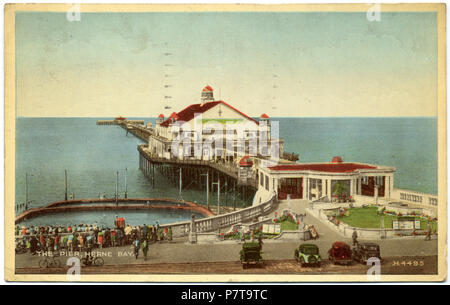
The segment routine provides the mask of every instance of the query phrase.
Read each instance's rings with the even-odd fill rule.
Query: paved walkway
[[[187,244],[187,238],[180,238],[170,242],[157,243],[149,245],[148,260],[144,263],[166,263],[215,262],[238,261],[242,244],[237,241],[229,241],[212,244]],[[381,248],[381,255],[385,257],[409,256],[418,257],[438,255],[438,245],[437,240],[426,241],[421,239],[396,240],[376,240]],[[311,215],[307,215],[304,219],[305,223],[314,225],[319,233],[319,239],[308,241],[317,245],[323,257],[327,258],[327,252],[333,242],[338,240],[351,243],[350,239],[346,239]],[[268,260],[278,260],[293,259],[294,249],[302,242],[298,241],[264,240],[263,251],[263,259]],[[133,255],[133,249],[130,245],[123,247],[107,248],[97,251],[103,257],[106,265],[123,264],[143,264],[142,251],[137,261]],[[276,210],[279,214],[289,206],[296,214],[305,213],[308,203],[304,200],[293,200],[289,202],[285,201],[281,202]],[[16,266],[20,268],[27,267],[37,267],[42,257],[25,254],[16,255]],[[65,264],[65,255],[59,258],[62,264]]]
[[[289,208],[298,214],[308,214],[303,219],[304,223],[314,226],[320,235],[318,240],[307,241],[316,244],[319,246],[321,253],[326,253],[334,241],[344,241],[351,245],[352,241],[350,238],[345,238],[337,232],[329,227],[313,216],[306,213],[306,209],[310,203],[306,200],[290,200],[289,202],[285,200],[280,202],[276,211],[279,215],[285,209]],[[382,255],[392,256],[413,255],[437,255],[438,251],[438,244],[437,240],[425,241],[424,238],[420,239],[397,239],[373,240],[380,245]]]
[[[285,260],[264,260],[262,264],[258,265],[251,265],[244,269],[242,265],[239,261],[210,262],[178,263],[142,263],[119,265],[109,265],[82,267],[81,273],[84,274],[367,274],[367,271],[370,267],[366,265],[355,263],[350,266],[335,265],[326,260],[322,262],[320,267],[307,266],[303,267],[293,259]],[[381,267],[381,274],[389,275],[396,274],[437,274],[437,260],[435,256],[429,256],[419,260],[416,260],[416,264],[408,264],[400,265],[396,262],[415,262],[406,257],[384,258]],[[66,274],[69,267],[65,266],[58,268],[20,268],[15,271],[20,274]]]
[[[181,240],[171,243],[150,244],[147,261],[145,263],[167,263],[190,262],[207,262],[238,261],[241,248],[241,244],[237,242],[234,243],[230,242],[214,244],[189,244]],[[393,240],[380,242],[382,256],[416,256],[418,257],[436,255],[437,251],[437,241],[410,240],[400,241]],[[105,264],[140,264],[144,263],[142,252],[137,260],[133,257],[133,248],[129,246],[121,247],[107,248],[100,250],[96,248],[96,254],[104,258]],[[299,242],[265,241],[263,247],[263,256],[264,260],[292,259],[294,254],[294,249],[301,243]],[[26,254],[16,255],[16,267],[37,267],[40,260],[44,258],[37,255]],[[331,245],[331,241],[323,235],[320,239],[311,241],[312,243],[317,244],[323,257],[326,258],[326,254]],[[65,264],[67,257],[73,256],[67,253],[59,258],[61,264]]]

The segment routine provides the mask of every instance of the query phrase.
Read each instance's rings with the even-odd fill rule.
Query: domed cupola
[[[205,103],[214,101],[213,90],[213,88],[209,86],[207,86],[203,88],[201,96],[201,103],[203,104]]]

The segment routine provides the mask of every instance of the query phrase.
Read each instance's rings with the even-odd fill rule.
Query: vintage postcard
[[[5,278],[10,281],[253,282],[356,281],[441,281],[446,279],[447,262],[446,65],[446,4],[220,5],[165,5],[11,4],[5,7]]]

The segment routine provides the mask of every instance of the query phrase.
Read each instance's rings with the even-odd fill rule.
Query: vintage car
[[[331,248],[328,252],[330,261],[335,264],[346,264],[351,265],[352,263],[352,251],[349,245],[343,242],[338,241],[338,242],[333,243],[332,247]]]
[[[353,259],[364,264],[366,264],[368,259],[372,257],[373,257],[377,258],[381,260],[380,249],[379,245],[375,243],[358,243],[357,245],[353,247],[352,251]]]
[[[319,249],[316,245],[312,244],[310,244],[304,243],[306,244],[302,244],[297,248],[299,249],[295,249],[294,256],[296,260],[296,261],[300,263],[302,267],[309,265],[320,267],[322,259],[319,253]]]
[[[240,252],[240,260],[242,264],[244,269],[246,268],[248,264],[255,263],[253,264],[258,264],[262,263],[261,248],[261,247],[258,242],[246,242],[248,243],[243,243],[242,248]]]

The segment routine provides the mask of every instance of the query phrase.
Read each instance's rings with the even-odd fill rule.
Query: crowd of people
[[[125,221],[121,218],[116,217],[116,220],[112,228],[95,225],[90,225],[84,224],[64,226],[34,226],[30,227],[22,226],[16,226],[16,252],[20,253],[29,252],[34,255],[40,251],[57,251],[61,250],[74,251],[90,251],[95,248],[103,249],[103,248],[132,245],[137,259],[141,247],[145,258],[147,253],[149,244],[159,242],[165,240],[172,241],[172,227],[160,227],[158,223],[155,225],[143,225],[137,226],[125,225]]]

